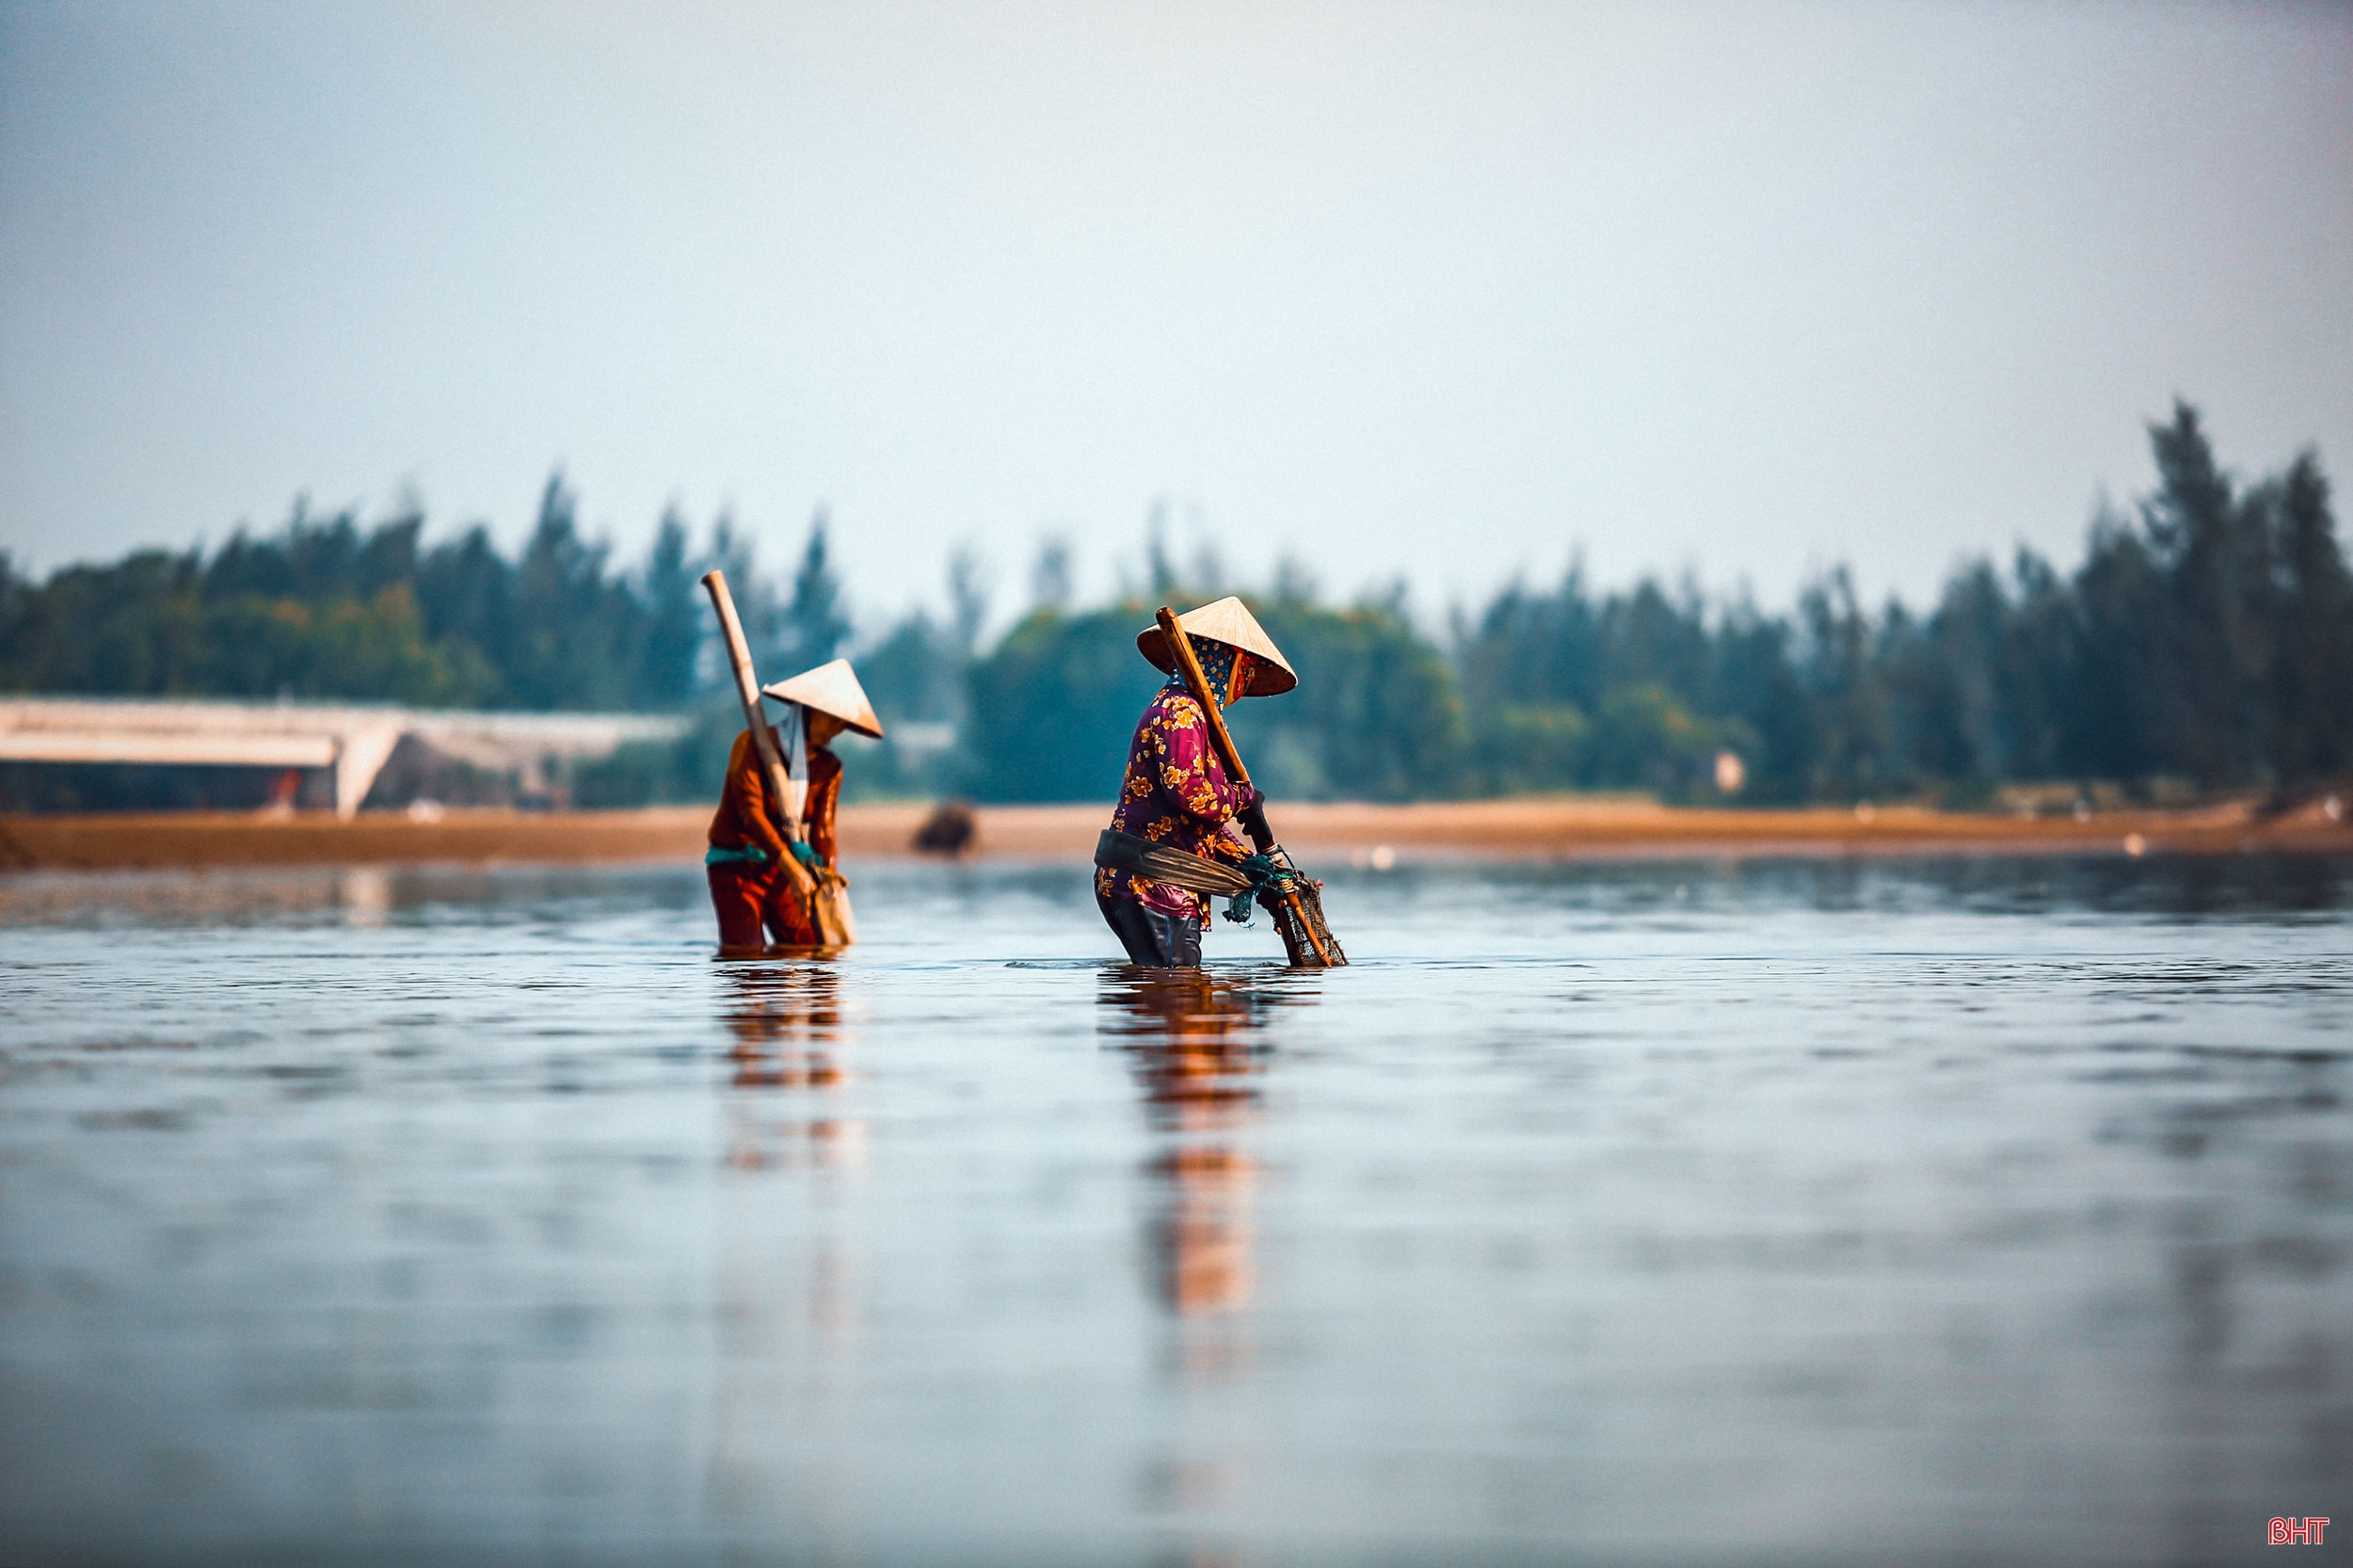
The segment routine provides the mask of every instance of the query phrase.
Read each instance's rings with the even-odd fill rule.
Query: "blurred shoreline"
[[[1285,844],[1316,868],[1452,858],[1559,859],[1653,856],[2096,855],[2353,854],[2353,811],[2333,815],[2319,802],[2267,815],[2244,802],[2191,810],[2105,810],[2087,817],[1946,812],[1913,807],[1737,810],[1667,807],[1641,799],[1525,797],[1406,805],[1276,804],[1272,814]],[[431,862],[536,864],[699,860],[710,809],[698,806],[604,811],[539,812],[450,808],[428,820],[400,812],[365,813],[348,822],[324,812],[269,816],[247,813],[0,816],[0,871],[54,871]],[[1088,805],[978,807],[972,858],[1087,862],[1109,808]],[[933,808],[919,801],[844,806],[840,814],[840,856],[853,875],[858,861],[916,858],[911,840]]]

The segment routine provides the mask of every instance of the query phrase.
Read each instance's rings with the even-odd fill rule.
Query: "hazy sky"
[[[1205,532],[1252,575],[1293,552],[1336,593],[1405,572],[1428,609],[1526,570],[1549,580],[1578,544],[1603,582],[1686,569],[1781,603],[1810,568],[1849,560],[1869,590],[1929,595],[1957,555],[2029,543],[2072,561],[2093,494],[2148,483],[2144,424],[2179,392],[2204,406],[2228,462],[2265,471],[2313,442],[2341,485],[2353,477],[2353,6],[2055,3],[1226,5],[178,4],[0,7],[0,544],[23,568],[278,524],[296,492],[376,514],[413,486],[440,530],[483,518],[514,542],[552,464],[582,491],[584,516],[633,555],[672,498],[700,525],[726,504],[780,558],[825,503],[856,600],[870,616],[936,592],[947,550],[979,537],[1016,600],[1041,533],[1071,535],[1090,594],[1136,560],[1147,505],[1169,497],[1180,553]]]

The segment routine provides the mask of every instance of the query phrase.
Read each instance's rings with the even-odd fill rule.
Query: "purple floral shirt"
[[[1140,720],[1131,744],[1124,784],[1111,823],[1113,828],[1209,858],[1239,863],[1252,851],[1225,828],[1247,800],[1246,792],[1231,783],[1212,745],[1201,706],[1187,691],[1173,683],[1161,688]],[[1208,919],[1208,903],[1201,895],[1105,868],[1096,868],[1096,891],[1105,898],[1140,904],[1160,912],[1182,918]]]

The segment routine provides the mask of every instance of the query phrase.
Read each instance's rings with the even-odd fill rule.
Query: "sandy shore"
[[[1544,858],[1644,856],[1947,854],[1953,853],[2221,854],[2254,852],[2353,854],[2353,809],[2333,820],[2320,805],[2267,817],[2241,805],[2185,812],[2142,811],[2032,819],[1898,808],[1769,811],[1673,808],[1641,801],[1548,798],[1400,806],[1279,804],[1272,813],[1285,842],[1306,861],[1367,863],[1450,857]],[[343,823],[324,814],[270,818],[230,814],[0,817],[0,869],[41,870],[421,862],[501,863],[697,860],[703,848],[707,808],[667,808],[630,811],[548,813],[453,809],[432,822],[387,812]],[[1106,815],[1101,806],[982,808],[975,854],[995,858],[1086,861]],[[920,804],[872,804],[843,808],[840,827],[844,862],[911,856],[910,839],[930,808]]]

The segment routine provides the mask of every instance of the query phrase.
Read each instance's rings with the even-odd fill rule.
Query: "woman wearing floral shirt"
[[[1173,675],[1145,709],[1131,741],[1125,777],[1111,826],[1120,833],[1230,866],[1250,856],[1253,848],[1232,832],[1237,822],[1263,840],[1262,792],[1231,782],[1211,743],[1206,714],[1179,676]],[[1096,887],[1098,907],[1133,963],[1153,968],[1197,968],[1209,906],[1200,893],[1110,865],[1097,865]],[[1239,599],[1226,599],[1180,617],[1212,691],[1223,708],[1243,695],[1273,695],[1290,689],[1297,680],[1279,652]],[[1164,670],[1174,664],[1157,626],[1138,636],[1140,651]]]

